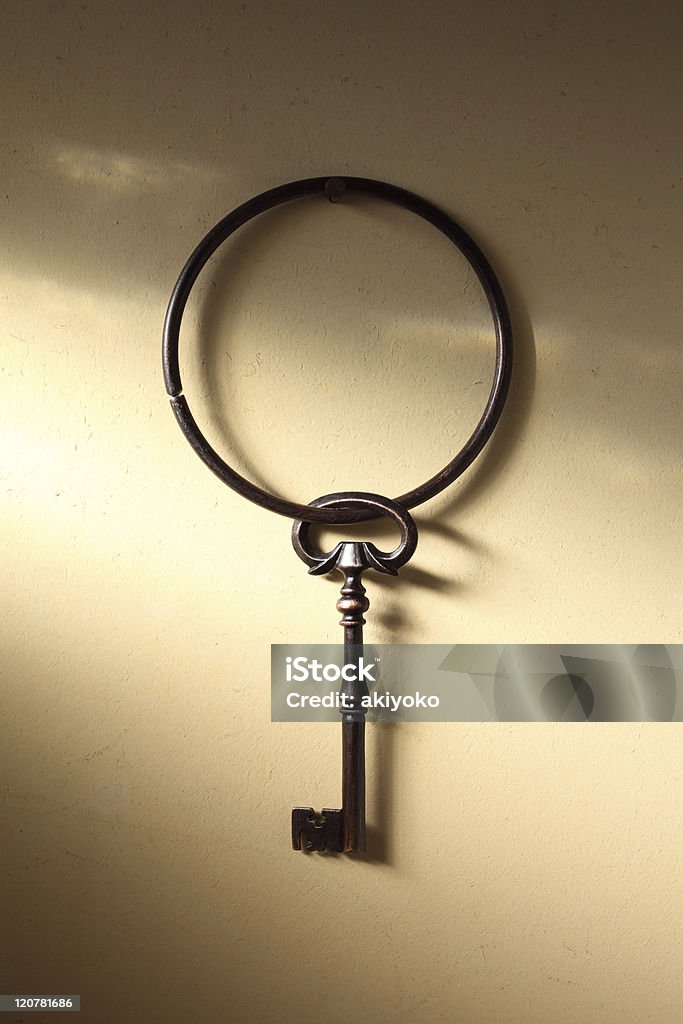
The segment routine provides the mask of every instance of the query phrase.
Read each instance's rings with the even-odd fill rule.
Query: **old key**
[[[177,422],[195,452],[219,478],[239,494],[262,507],[295,520],[292,533],[293,546],[314,576],[337,571],[344,577],[337,608],[342,614],[345,664],[357,664],[362,654],[364,615],[369,606],[361,576],[368,570],[393,574],[413,555],[417,541],[417,530],[408,510],[436,496],[454,481],[472,464],[492,435],[506,401],[512,370],[512,333],[506,301],[493,270],[475,242],[459,224],[433,204],[415,194],[388,183],[357,177],[315,177],[283,184],[246,201],[224,217],[204,236],[188,259],[174,287],[165,318],[163,337],[163,367],[165,384]],[[316,499],[308,505],[289,501],[266,491],[239,474],[211,446],[198,427],[183,391],[178,352],[182,318],[191,290],[204,266],[221,244],[248,221],[284,203],[309,198],[338,202],[357,196],[397,205],[428,222],[451,241],[471,265],[487,298],[496,334],[496,361],[491,387],[482,416],[464,446],[439,473],[394,500],[365,492],[341,492]],[[349,681],[341,690],[348,706],[342,707],[342,809],[325,809],[318,815],[312,808],[298,807],[292,811],[292,844],[295,849],[347,852],[364,850],[365,842],[365,683]],[[386,516],[400,526],[401,540],[395,551],[383,552],[370,542],[342,541],[326,554],[311,545],[309,535],[311,524],[346,525],[380,517]]]
[[[317,815],[312,808],[298,807],[292,810],[292,847],[297,850],[346,852],[365,851],[365,716],[368,711],[362,700],[369,695],[367,685],[358,669],[363,653],[363,636],[364,614],[370,607],[362,581],[363,572],[372,569],[384,574],[397,575],[398,569],[412,557],[418,541],[417,529],[410,513],[395,502],[372,493],[340,492],[319,498],[310,504],[314,507],[358,507],[387,516],[399,525],[401,532],[400,544],[391,552],[380,551],[372,542],[340,541],[331,552],[324,554],[309,545],[310,522],[297,519],[291,531],[294,550],[309,567],[309,574],[320,575],[338,571],[345,577],[336,609],[343,614],[340,622],[344,630],[344,664],[356,667],[340,688],[342,728],[342,810],[324,809]]]

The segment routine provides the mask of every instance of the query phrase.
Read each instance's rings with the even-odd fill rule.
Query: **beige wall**
[[[681,265],[680,4],[560,3],[117,3],[13,3],[5,11],[0,47],[4,125],[0,197],[3,475],[2,644],[3,940],[9,946],[2,992],[81,992],[85,1021],[454,1022],[465,1024],[674,1024],[681,1006],[681,727],[669,725],[416,725],[370,730],[368,760],[374,859],[304,857],[287,849],[290,806],[338,802],[338,729],[269,724],[269,644],[337,640],[336,583],[309,578],[289,546],[289,522],[258,510],[221,485],[192,454],[173,422],[160,379],[160,330],[169,291],[186,256],[208,227],[239,202],[284,180],[336,171],[390,180],[438,202],[474,233],[494,263],[511,301],[518,345],[517,372],[505,417],[486,457],[447,496],[419,510],[421,541],[413,568],[394,584],[370,580],[369,639],[424,642],[681,642],[679,510]],[[182,342],[187,387],[214,442],[253,478],[298,500],[346,487],[397,494],[435,471],[465,438],[482,404],[492,360],[491,329],[478,288],[460,259],[431,229],[392,209],[308,203],[253,226],[208,269],[195,293]]]

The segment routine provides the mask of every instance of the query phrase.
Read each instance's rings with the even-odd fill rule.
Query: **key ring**
[[[498,280],[482,251],[459,224],[433,204],[413,193],[387,183],[364,178],[340,176],[311,178],[287,183],[262,193],[239,206],[220,221],[208,232],[189,257],[174,287],[166,314],[163,333],[163,367],[165,384],[177,422],[194,451],[223,482],[247,499],[277,514],[311,523],[348,524],[377,518],[379,512],[351,506],[320,507],[288,501],[259,487],[238,473],[212,448],[196,422],[183,391],[179,362],[179,338],[183,314],[192,288],[205,264],[222,243],[241,226],[260,214],[289,201],[310,197],[326,197],[334,204],[347,195],[369,196],[401,206],[430,223],[450,240],[469,262],[485,293],[494,323],[496,342],[496,362],[491,389],[483,412],[474,430],[463,447],[442,470],[417,487],[394,499],[395,503],[409,510],[434,497],[452,483],[470,466],[486,445],[500,417],[508,393],[512,369],[512,331],[507,304]]]

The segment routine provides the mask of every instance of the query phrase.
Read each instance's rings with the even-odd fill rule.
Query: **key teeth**
[[[297,850],[303,850],[307,852],[341,852],[343,847],[343,811],[336,809],[324,808],[319,815],[312,807],[297,807],[292,810],[291,824],[292,828],[292,849]]]
[[[291,819],[292,841],[292,848],[295,850],[302,850],[302,845],[301,839],[302,832],[306,830],[307,823],[314,817],[315,813],[313,808],[296,807],[292,810]]]

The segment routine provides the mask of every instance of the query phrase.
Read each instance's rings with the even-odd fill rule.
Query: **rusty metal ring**
[[[192,288],[203,267],[220,245],[235,231],[254,217],[283,203],[306,197],[325,197],[336,203],[345,194],[369,196],[401,206],[432,224],[460,250],[476,274],[488,301],[496,333],[496,361],[492,385],[482,416],[464,446],[441,471],[419,486],[393,500],[407,510],[421,504],[441,492],[468,468],[487,443],[501,414],[508,392],[512,369],[512,332],[508,308],[500,285],[487,259],[464,229],[440,209],[421,197],[391,184],[362,178],[345,177],[318,177],[287,183],[265,192],[242,204],[217,223],[202,240],[188,259],[173,290],[166,315],[163,333],[163,368],[165,384],[177,422],[195,452],[222,481],[244,497],[269,510],[296,520],[340,525],[376,518],[380,513],[356,507],[318,507],[291,502],[267,492],[242,476],[226,463],[211,446],[198,427],[184,395],[179,366],[178,344],[183,313]]]

